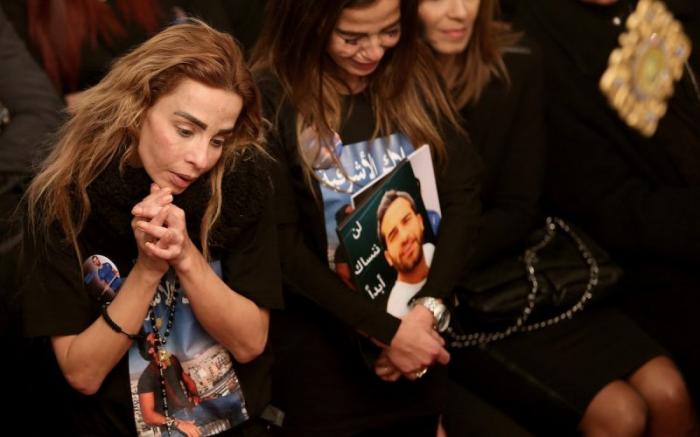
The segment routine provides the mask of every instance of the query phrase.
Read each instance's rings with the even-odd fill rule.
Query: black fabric
[[[312,190],[305,184],[302,167],[297,153],[294,110],[285,99],[278,83],[267,74],[259,78],[267,115],[275,124],[269,140],[271,153],[278,161],[275,177],[278,228],[288,311],[274,316],[272,327],[276,360],[275,391],[280,406],[286,410],[285,429],[292,435],[349,435],[368,428],[398,423],[409,417],[438,414],[445,402],[445,369],[438,366],[431,368],[427,376],[414,383],[405,380],[391,384],[381,381],[365,363],[358,351],[359,331],[389,344],[400,322],[361,295],[347,288],[328,267],[323,211],[316,199],[321,199],[317,184]],[[442,172],[438,171],[438,188],[443,216],[436,252],[427,282],[420,294],[448,297],[463,268],[478,221],[479,209],[477,180],[480,170],[480,161],[469,144],[455,133],[445,131],[449,160]],[[371,138],[374,122],[372,112],[363,94],[345,100],[346,110],[352,100],[352,113],[346,114],[339,134],[346,144]]]
[[[43,342],[22,338],[20,322],[20,301],[17,291],[16,275],[21,233],[13,214],[22,196],[33,171],[33,162],[42,157],[46,150],[41,146],[51,132],[57,128],[61,119],[62,103],[54,92],[48,79],[34,61],[2,10],[0,8],[0,101],[10,112],[10,123],[0,132],[0,342],[3,348],[3,359],[0,365],[0,373],[10,376],[5,381],[5,390],[13,394],[14,400],[5,413],[6,417],[20,417],[23,407],[36,400],[36,391],[27,389],[27,382],[40,389],[43,401],[55,407],[47,410],[44,420],[33,423],[32,432],[42,434],[53,431],[52,423],[59,428],[64,427],[63,400],[57,393],[64,383],[51,366],[53,357],[45,353]]]
[[[649,284],[651,271],[663,272],[656,288],[625,287],[621,305],[671,352],[687,378],[696,399],[700,399],[700,341],[697,336],[677,335],[696,318],[695,310],[700,304],[700,279],[696,267],[700,257],[700,188],[698,163],[700,158],[700,99],[696,94],[687,67],[676,86],[666,114],[660,121],[657,132],[651,138],[645,138],[626,126],[599,90],[598,82],[606,66],[609,54],[618,43],[618,36],[624,29],[613,24],[612,16],[615,11],[577,1],[540,0],[536,2],[519,2],[516,18],[520,26],[539,42],[545,53],[545,71],[548,88],[547,107],[547,126],[550,143],[546,199],[557,214],[573,220],[599,242],[624,269],[630,284]],[[681,22],[694,47],[688,62],[697,83],[700,78],[700,22],[696,3],[691,0],[671,0],[666,3]],[[683,300],[670,299],[666,289],[687,283]],[[673,316],[656,311],[659,307],[676,308]],[[633,8],[636,2],[623,2]],[[665,328],[674,327],[675,335]]]
[[[280,308],[282,304],[279,269],[267,169],[269,160],[256,152],[245,152],[232,171],[224,177],[222,229],[214,230],[215,245],[212,258],[222,260],[224,281],[233,289],[249,298],[262,307]],[[51,236],[37,236],[35,244],[25,244],[26,281],[23,286],[25,331],[32,336],[50,336],[78,334],[94,322],[100,312],[99,302],[89,296],[84,287],[79,261],[70,245],[56,229]],[[116,158],[89,188],[93,211],[78,239],[83,256],[96,253],[104,254],[118,266],[122,279],[127,276],[137,255],[136,245],[129,225],[132,206],[142,199],[148,191],[151,180],[142,169],[129,168],[121,176]],[[128,371],[128,355],[125,355],[105,379],[96,395],[85,396],[71,390],[68,394],[76,435],[133,435],[135,430]],[[258,359],[243,365],[234,362],[249,413],[253,418],[269,403],[270,387],[271,352],[268,348]],[[198,181],[173,202],[185,209],[186,217],[196,216],[200,200],[192,196],[206,194],[206,181]],[[199,232],[193,228],[190,236],[194,241]],[[28,233],[25,242],[34,241]]]
[[[466,127],[486,166],[482,187],[483,214],[475,248],[474,267],[478,268],[493,260],[505,250],[525,248],[524,237],[542,222],[538,216],[538,204],[542,187],[546,156],[543,126],[542,95],[543,86],[542,71],[538,64],[542,54],[527,40],[520,46],[509,49],[505,59],[509,73],[509,84],[501,80],[494,80],[483,90],[480,100],[467,106],[461,111]]]
[[[4,13],[0,9],[0,93],[0,100],[10,111],[11,122],[0,135],[0,173],[26,177],[31,172],[34,161],[43,157],[44,151],[40,146],[59,124],[61,120],[62,103],[53,90],[49,80],[30,56],[26,47],[16,33]],[[2,208],[2,214],[9,210]]]
[[[572,435],[587,406],[598,391],[608,383],[627,376],[651,358],[662,353],[662,349],[634,324],[616,311],[590,305],[570,320],[530,333],[521,333],[485,346],[453,350],[449,371],[451,380],[480,396],[515,419],[530,431],[540,435]],[[530,230],[538,221],[538,200],[542,187],[545,157],[542,54],[532,40],[525,38],[514,48],[506,50],[504,60],[509,73],[509,83],[495,79],[489,83],[479,101],[463,110],[474,142],[482,154],[486,167],[483,196],[484,212],[482,229],[477,248],[479,268],[488,268],[514,253],[523,253]],[[459,320],[470,331],[485,330],[471,316]],[[447,416],[447,422],[461,419]]]
[[[453,350],[450,371],[450,378],[482,397],[538,435],[560,435],[575,430],[592,398],[605,386],[611,382],[629,377],[644,363],[665,352],[626,316],[611,308],[594,308],[579,314],[574,318],[533,333],[521,333],[483,347]]]

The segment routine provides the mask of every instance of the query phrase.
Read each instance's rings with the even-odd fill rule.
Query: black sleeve
[[[528,47],[529,52],[519,52],[507,54],[506,64],[510,78],[505,99],[496,101],[496,105],[483,108],[477,103],[473,111],[489,110],[495,113],[489,118],[496,121],[498,125],[481,126],[482,129],[508,129],[504,144],[483,144],[480,149],[497,148],[497,156],[489,155],[490,159],[486,161],[488,177],[492,184],[488,193],[484,193],[482,225],[477,239],[474,265],[478,267],[517,245],[535,225],[545,168],[545,149],[543,93],[543,77],[541,53],[533,48]],[[506,110],[510,119],[502,119],[499,110]]]
[[[358,330],[389,345],[401,321],[359,294],[348,288],[320,257],[314,253],[301,229],[301,216],[297,205],[299,192],[294,187],[300,185],[294,179],[290,168],[293,162],[292,158],[296,152],[295,144],[286,144],[283,138],[295,138],[284,131],[283,124],[278,116],[279,91],[266,81],[261,84],[264,101],[265,114],[275,126],[268,136],[269,151],[276,161],[273,172],[273,184],[275,188],[275,198],[279,243],[284,284],[289,291],[300,294],[309,299],[338,319]]]
[[[422,289],[417,293],[416,297],[430,296],[444,299],[448,299],[462,276],[474,252],[474,245],[479,225],[481,212],[480,191],[480,180],[483,166],[480,157],[467,137],[446,125],[443,130],[443,135],[447,148],[447,159],[443,162],[438,162],[436,166],[436,177],[442,217],[434,256],[426,283]]]
[[[29,336],[50,336],[78,334],[91,324],[99,314],[97,302],[90,298],[83,285],[83,277],[77,256],[70,243],[63,241],[56,231],[49,241],[44,241],[45,236],[39,235],[33,236],[25,230],[22,249],[21,276],[22,315],[25,334]]]
[[[254,301],[258,306],[270,309],[278,309],[283,307],[281,285],[282,281],[274,216],[273,199],[271,194],[265,202],[265,209],[259,221],[243,231],[243,238],[234,248],[229,248],[224,259],[224,276],[227,283],[231,288]]]
[[[48,79],[33,59],[22,42],[17,36],[2,10],[0,10],[0,79],[0,101],[10,110],[11,122],[0,136],[0,172],[9,173],[29,173],[39,151],[39,145],[45,140],[44,136],[57,128],[61,118],[62,104]]]

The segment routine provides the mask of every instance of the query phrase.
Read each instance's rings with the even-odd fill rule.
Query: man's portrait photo
[[[432,243],[424,242],[425,225],[423,216],[419,213],[414,199],[408,192],[394,190],[388,190],[384,193],[377,210],[377,226],[378,238],[384,249],[384,256],[388,264],[397,271],[397,279],[389,294],[387,304],[387,312],[397,317],[401,317],[409,311],[408,304],[410,300],[421,288],[426,282],[435,247]]]

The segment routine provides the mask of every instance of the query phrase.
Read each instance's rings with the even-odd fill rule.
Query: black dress
[[[607,65],[609,53],[618,45],[618,37],[625,28],[614,24],[624,20],[637,1],[621,1],[610,7],[596,7],[577,1],[540,0],[535,2],[519,2],[518,21],[543,48],[548,89],[548,133],[551,146],[549,155],[547,200],[559,213],[574,220],[599,242],[625,270],[620,306],[668,350],[683,372],[692,395],[700,401],[700,336],[688,334],[697,331],[696,313],[700,303],[700,278],[697,267],[700,256],[700,97],[697,86],[700,82],[700,29],[697,3],[692,0],[669,0],[665,2],[683,26],[694,48],[670,99],[668,109],[653,137],[646,138],[629,128],[611,108],[598,88],[598,82]]]
[[[568,320],[538,331],[523,333],[483,346],[454,350],[450,367],[450,377],[505,411],[533,431],[545,432],[574,430],[594,395],[610,382],[627,377],[644,363],[663,351],[628,319],[613,310],[600,307],[590,307]],[[486,165],[482,196],[484,214],[476,251],[476,265],[482,268],[505,254],[522,252],[525,236],[537,226],[543,226],[544,221],[538,218],[537,204],[543,181],[545,157],[544,125],[543,121],[541,53],[526,39],[517,46],[507,49],[504,58],[510,77],[510,85],[497,78],[491,81],[478,101],[462,110],[468,129]]]

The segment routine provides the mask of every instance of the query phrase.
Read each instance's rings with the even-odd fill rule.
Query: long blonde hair
[[[261,148],[262,137],[259,96],[240,49],[229,35],[219,32],[196,20],[173,26],[156,35],[117,61],[101,82],[87,91],[76,107],[74,114],[60,131],[58,141],[30,185],[27,194],[28,225],[35,236],[49,231],[52,225],[58,224],[64,235],[72,244],[80,261],[78,237],[90,213],[90,201],[86,189],[112,160],[121,155],[122,165],[136,153],[141,125],[148,109],[161,97],[169,93],[184,79],[188,78],[212,87],[234,92],[243,99],[243,107],[222,156],[209,175],[211,195],[201,223],[200,236],[205,256],[209,255],[208,242],[210,231],[220,214],[222,201],[221,185],[224,173],[232,168],[241,149],[251,147]]]
[[[254,72],[270,72],[277,77],[300,118],[297,128],[298,138],[303,127],[313,126],[317,130],[319,138],[330,137],[341,126],[341,102],[343,93],[347,94],[350,88],[341,80],[336,65],[326,52],[327,43],[344,8],[364,8],[377,0],[277,0],[268,3],[262,36],[254,50],[252,59]],[[378,68],[368,79],[366,91],[375,114],[375,128],[373,136],[390,134],[394,129],[404,133],[414,145],[429,144],[439,164],[446,159],[446,149],[441,130],[441,121],[450,124],[460,132],[458,116],[442,87],[428,48],[418,38],[417,0],[401,0],[401,36],[397,45],[387,51]],[[300,151],[308,176],[314,157]]]
[[[514,45],[520,39],[521,35],[512,31],[510,25],[495,18],[500,13],[498,0],[481,0],[478,13],[474,23],[472,36],[465,50],[456,56],[454,64],[444,76],[445,80],[457,107],[462,108],[469,103],[477,101],[485,87],[494,77],[509,83],[509,76],[503,60],[503,48]]]

